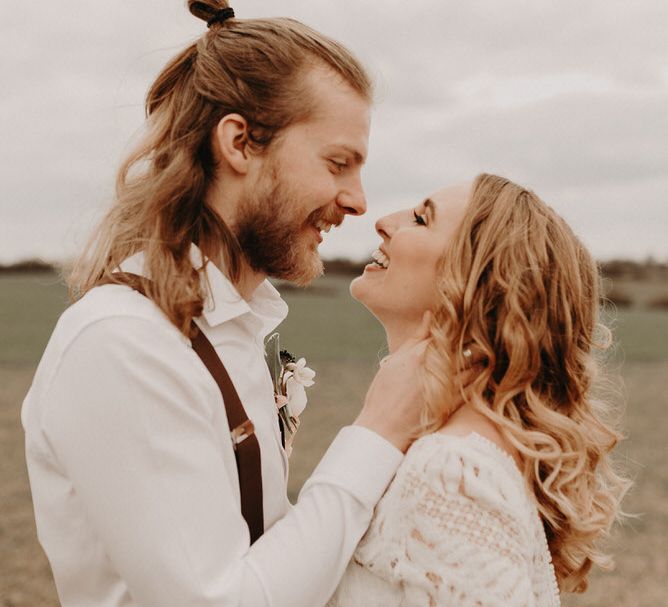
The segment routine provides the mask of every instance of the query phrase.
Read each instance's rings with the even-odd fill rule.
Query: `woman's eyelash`
[[[423,217],[424,216],[418,215],[416,211],[413,211],[414,218],[414,222],[419,225],[426,225],[426,223]]]

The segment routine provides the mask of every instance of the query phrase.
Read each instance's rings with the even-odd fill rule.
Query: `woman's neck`
[[[404,318],[395,320],[383,320],[382,323],[385,330],[389,353],[391,354],[396,351],[417,332],[421,324],[421,319],[409,320]]]

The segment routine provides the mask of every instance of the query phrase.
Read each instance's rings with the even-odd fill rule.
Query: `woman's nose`
[[[389,240],[394,230],[392,226],[392,215],[387,215],[380,218],[376,221],[375,226],[376,232],[380,235],[383,240]]]

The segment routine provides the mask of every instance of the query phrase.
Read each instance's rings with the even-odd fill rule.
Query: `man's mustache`
[[[344,213],[337,212],[330,209],[317,209],[308,216],[307,223],[314,224],[322,220],[333,225],[335,227],[340,226],[345,217]]]

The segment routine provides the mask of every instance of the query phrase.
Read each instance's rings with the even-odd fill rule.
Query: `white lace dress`
[[[559,593],[543,527],[533,500],[513,459],[488,439],[474,433],[462,438],[436,433],[422,437],[413,444],[386,493],[377,506],[371,525],[358,547],[328,607],[433,607],[556,607],[560,605]]]

